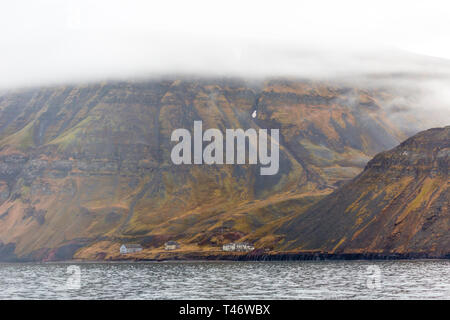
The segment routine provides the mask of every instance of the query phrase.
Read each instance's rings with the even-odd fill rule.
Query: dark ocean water
[[[71,264],[67,263],[49,264],[0,264],[0,299],[450,299],[450,260],[419,260],[417,261],[327,261],[283,262],[181,262],[159,263],[99,263]]]

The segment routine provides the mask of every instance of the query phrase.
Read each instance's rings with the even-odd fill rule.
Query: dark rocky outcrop
[[[287,249],[315,250],[335,254],[353,254],[365,256],[368,251],[386,257],[398,255],[408,257],[441,257],[448,256],[450,252],[450,196],[448,170],[450,166],[450,126],[443,128],[436,128],[424,131],[408,139],[392,150],[380,153],[371,160],[360,175],[350,182],[312,206],[305,212],[287,222],[278,229],[278,233],[287,235],[285,239]]]

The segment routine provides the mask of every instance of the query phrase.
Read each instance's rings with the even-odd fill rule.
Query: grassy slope
[[[9,94],[0,98],[0,160],[8,169],[17,167],[17,175],[0,172],[0,180],[8,186],[8,198],[0,204],[0,242],[16,244],[15,254],[41,259],[52,255],[51,251],[69,244],[88,246],[76,254],[96,250],[98,241],[104,239],[114,246],[121,241],[143,241],[151,248],[160,246],[163,239],[178,239],[187,248],[195,245],[207,250],[238,237],[268,248],[281,248],[284,235],[273,234],[273,229],[300,212],[347,180],[359,173],[368,159],[377,152],[392,146],[405,137],[388,120],[381,106],[386,93],[341,87],[330,84],[299,81],[273,80],[254,86],[239,80],[176,80],[135,83],[106,83],[84,86],[47,88]],[[170,163],[170,133],[176,128],[192,128],[193,120],[203,120],[204,128],[281,128],[280,173],[272,177],[260,177],[256,166],[223,166],[219,167],[175,166]],[[26,159],[25,164],[11,162],[8,157],[22,154]],[[255,120],[250,116],[256,107],[259,117]]]

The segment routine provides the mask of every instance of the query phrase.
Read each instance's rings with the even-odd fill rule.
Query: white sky
[[[354,0],[304,1],[184,0],[147,1],[125,0],[74,1],[70,0],[2,0],[0,7],[0,87],[20,86],[63,81],[73,81],[111,77],[143,76],[156,73],[187,72],[249,75],[297,74],[338,74],[347,71],[364,71],[409,70],[414,67],[401,58],[374,60],[354,59],[355,55],[372,55],[379,58],[387,51],[390,58],[396,48],[421,54],[450,59],[450,1],[368,1]]]

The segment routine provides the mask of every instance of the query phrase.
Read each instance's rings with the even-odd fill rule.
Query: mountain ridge
[[[169,79],[138,82],[107,82],[85,85],[39,88],[6,93],[0,96],[0,238],[7,257],[26,260],[59,260],[86,255],[95,259],[108,256],[119,242],[140,240],[150,249],[160,247],[165,240],[174,239],[182,242],[185,248],[198,248],[207,252],[232,239],[252,240],[267,248],[279,248],[281,237],[269,231],[277,224],[304,210],[358,174],[372,156],[397,144],[407,136],[390,121],[384,105],[396,98],[394,93],[378,89],[356,88],[314,81],[281,79],[269,80],[256,84],[237,79]],[[170,160],[170,133],[177,128],[191,129],[195,120],[202,120],[205,128],[280,128],[280,172],[274,176],[259,176],[259,166],[174,166]],[[254,110],[259,114],[255,120],[251,116]]]
[[[435,128],[424,131],[406,140],[393,149],[380,153],[370,160],[363,172],[336,192],[329,195],[308,209],[304,214],[300,215],[280,228],[280,232],[288,234],[287,241],[294,240],[286,247],[310,250],[318,250],[331,253],[362,253],[366,251],[377,253],[397,253],[402,254],[423,252],[438,255],[448,255],[450,251],[449,181],[448,176],[450,145],[450,126],[442,128]]]

